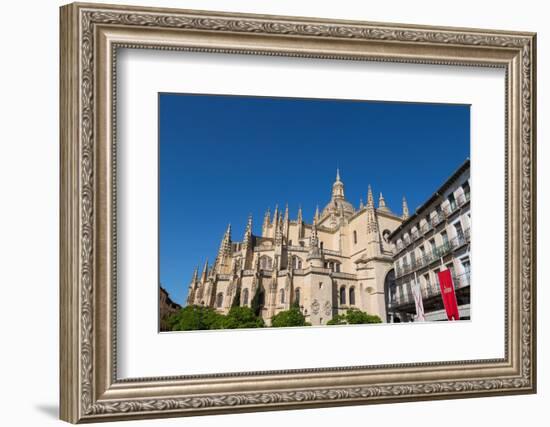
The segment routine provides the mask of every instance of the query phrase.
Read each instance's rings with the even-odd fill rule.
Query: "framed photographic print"
[[[72,423],[84,422],[528,393],[536,392],[536,332],[535,33],[449,28],[74,3],[61,8],[61,347],[60,352],[61,418]]]

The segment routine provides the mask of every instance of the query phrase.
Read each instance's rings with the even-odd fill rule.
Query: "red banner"
[[[446,312],[447,314],[448,320],[460,320],[455,290],[450,270],[449,269],[438,272],[439,284],[440,284],[441,294]]]

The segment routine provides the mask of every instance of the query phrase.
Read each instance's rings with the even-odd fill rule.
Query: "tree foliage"
[[[222,322],[222,328],[226,329],[249,328],[256,328],[265,327],[265,324],[262,318],[255,315],[252,309],[248,307],[232,307],[229,312],[224,318]]]
[[[356,308],[352,308],[347,310],[346,314],[338,314],[334,316],[331,320],[327,322],[327,325],[333,325],[356,324],[360,324],[383,323],[380,317],[376,315],[371,315],[367,313]]]
[[[177,331],[198,330],[221,329],[256,328],[265,326],[263,319],[254,315],[253,311],[248,307],[232,307],[227,315],[222,315],[212,308],[193,305],[185,307],[168,317],[166,321],[168,330]]]
[[[221,329],[222,321],[224,316],[216,312],[213,308],[194,305],[185,307],[168,317],[167,322],[168,329],[173,331],[196,330]]]
[[[310,326],[311,324],[306,321],[304,316],[299,309],[293,306],[288,310],[282,311],[272,317],[271,322],[271,327],[280,327],[303,326]]]

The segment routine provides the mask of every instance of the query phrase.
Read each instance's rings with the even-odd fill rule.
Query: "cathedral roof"
[[[339,168],[337,170],[336,175],[336,179],[332,187],[332,193],[330,202],[325,206],[322,212],[321,217],[327,216],[331,214],[339,215],[343,214],[344,217],[348,217],[352,215],[355,211],[352,204],[345,199],[344,190],[344,185],[340,178]]]

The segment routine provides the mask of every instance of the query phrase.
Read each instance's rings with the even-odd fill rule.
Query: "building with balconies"
[[[447,316],[444,308],[438,278],[438,272],[449,269],[452,277],[461,319],[470,319],[470,243],[471,233],[470,192],[470,163],[469,158],[437,189],[427,201],[417,208],[415,213],[409,217],[389,235],[395,267],[387,275],[385,287],[387,322],[407,322],[417,320],[417,310],[413,292],[414,286],[420,286],[425,319],[429,321],[446,320]]]

